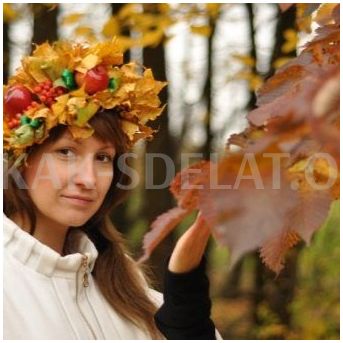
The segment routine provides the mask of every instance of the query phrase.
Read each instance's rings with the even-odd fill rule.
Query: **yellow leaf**
[[[308,7],[312,5],[313,4],[303,3],[297,3],[296,6],[296,15],[297,19],[296,20],[299,31],[303,31],[309,33],[311,33],[312,16],[307,14]]]
[[[47,119],[47,125],[48,129],[56,125],[57,119],[59,123],[61,123],[65,124],[67,121],[66,105],[68,101],[69,97],[69,94],[65,94],[56,98],[56,103],[53,104],[51,108],[54,115],[52,116],[48,116]]]
[[[18,14],[13,8],[13,6],[14,5],[5,3],[4,5],[3,3],[3,17],[5,22],[9,22],[14,20],[17,19],[18,15]]]
[[[98,110],[99,109],[99,105],[92,102],[89,102],[85,107],[81,108],[78,109],[77,113],[77,117],[75,123],[76,126],[83,127],[94,115]]]
[[[83,86],[69,93],[71,95],[69,96],[76,97],[85,97],[83,98],[87,97],[87,92],[86,94],[84,84]]]
[[[251,73],[251,71],[245,70],[241,70],[243,71],[238,72],[230,78],[229,77],[229,81],[236,80],[249,80]]]
[[[62,25],[67,25],[74,24],[80,21],[84,16],[84,14],[80,13],[73,13],[69,15],[68,15],[63,18],[62,19]]]
[[[284,54],[287,54],[295,50],[297,45],[298,39],[298,35],[296,31],[292,29],[288,29],[283,32],[283,35],[285,39],[285,43],[282,45],[281,50]]]
[[[262,78],[258,75],[254,74],[251,74],[249,81],[249,86],[251,90],[255,91],[259,88],[260,88],[263,83],[263,82]]]
[[[161,3],[157,4],[157,5],[159,12],[163,14],[164,15],[168,15],[170,11],[170,4],[166,3]]]
[[[337,5],[337,3],[324,3],[326,4],[322,4],[317,11],[316,15],[315,15],[313,20],[318,24],[322,26],[322,25],[329,24],[333,22],[333,18],[331,17],[332,11]]]
[[[68,113],[73,114],[71,115],[76,115],[79,109],[82,108],[86,107],[87,103],[85,98],[81,97],[73,97],[69,99],[67,103],[67,109]]]
[[[30,117],[32,118],[30,119],[42,118],[46,118],[52,115],[53,115],[53,114],[50,109],[45,107],[46,108],[39,109],[39,110],[34,112]]]
[[[323,158],[314,159],[314,162],[312,162],[312,167],[315,171],[318,175],[319,174],[325,178],[327,178],[336,179],[339,174],[337,168],[336,168],[325,159]]]
[[[83,36],[86,36],[94,34],[94,30],[92,28],[85,26],[80,26],[78,27],[74,30],[74,33],[77,35]]]
[[[116,16],[112,16],[105,24],[102,30],[102,33],[105,37],[110,38],[114,36],[116,36],[120,34],[120,25],[118,20]]]
[[[147,112],[143,113],[140,114],[139,123],[145,125],[148,121],[153,120],[155,120],[164,110],[166,105],[165,105],[160,108],[150,108]]]
[[[281,57],[277,59],[273,62],[273,68],[277,69],[289,62],[289,61],[293,59],[292,58],[286,57]]]
[[[232,57],[237,60],[241,62],[245,65],[249,67],[254,67],[255,65],[255,59],[253,58],[249,55],[247,55],[233,54]]]
[[[90,127],[80,127],[73,125],[69,125],[68,128],[70,131],[74,139],[84,139],[88,138],[93,135],[94,131],[94,129]]]
[[[158,25],[161,29],[165,29],[164,30],[168,28],[175,23],[175,20],[174,20],[168,16],[160,16],[158,21]]]
[[[209,14],[212,18],[216,18],[218,16],[221,4],[215,3],[206,3],[206,9]]]
[[[56,102],[64,105],[66,105],[69,98],[70,97],[69,94],[65,94],[63,95],[62,95],[58,97],[54,100],[58,101]]]
[[[30,56],[29,56],[22,60],[23,67],[26,72],[37,82],[42,82],[48,80],[47,76],[44,72],[42,66],[44,62],[41,58]]]
[[[143,47],[150,46],[154,47],[158,45],[162,40],[164,36],[164,31],[162,30],[156,29],[158,30],[154,30],[148,31],[149,32],[143,34],[143,37],[139,38],[136,42],[139,43],[137,44]]]
[[[138,125],[126,120],[121,120],[121,123],[122,129],[129,138],[132,141],[134,138],[135,133],[139,131],[139,127]]]
[[[263,81],[263,79],[258,75],[249,70],[244,70],[235,74],[231,79],[232,80],[246,80],[248,83],[250,91],[251,90],[255,91],[262,85]]]
[[[288,168],[288,172],[293,173],[294,173],[304,172],[308,163],[308,159],[304,159],[297,162],[290,167]]]
[[[81,66],[88,70],[92,69],[94,67],[99,64],[100,61],[98,56],[94,54],[91,54],[82,59]]]
[[[93,54],[99,57],[99,62],[109,65],[115,65],[122,64],[123,62],[123,56],[122,52],[118,46],[116,37],[113,37],[111,41],[100,42],[96,44],[96,48],[92,49],[91,47],[89,50],[89,55]]]
[[[148,13],[141,13],[143,14],[135,15],[133,20],[134,20],[135,25],[139,28],[139,30],[144,32],[147,31],[151,30],[152,27],[157,27],[159,26],[158,19],[159,19],[157,15],[152,14]]]
[[[137,8],[138,4],[129,4],[131,3],[124,5],[121,9],[118,14],[118,17],[121,19],[126,19],[126,18],[131,16],[137,13],[139,13],[138,12]]]
[[[120,48],[123,52],[125,52],[132,47],[136,45],[136,44],[135,40],[129,37],[125,36],[118,36],[117,39],[117,43]]]
[[[202,35],[208,37],[212,34],[212,30],[210,26],[206,25],[200,26],[193,26],[192,24],[191,29],[191,31],[192,33]]]

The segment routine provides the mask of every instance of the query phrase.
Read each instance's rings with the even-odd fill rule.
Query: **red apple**
[[[87,72],[84,78],[85,88],[86,93],[90,95],[91,95],[97,92],[104,90],[108,87],[109,79],[105,66],[100,65],[93,68]]]
[[[9,88],[4,97],[4,109],[5,113],[10,115],[13,116],[17,114],[18,113],[23,113],[31,103],[32,101],[32,95],[30,91],[25,87],[21,85],[17,85]]]

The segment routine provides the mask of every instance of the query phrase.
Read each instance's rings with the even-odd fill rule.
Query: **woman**
[[[37,47],[32,57],[24,58],[22,67],[11,80],[4,93],[4,145],[9,161],[8,187],[5,191],[4,212],[5,267],[4,272],[4,339],[152,339],[160,338],[175,339],[215,339],[215,329],[210,317],[210,301],[208,297],[208,282],[204,272],[203,253],[211,231],[200,217],[178,241],[170,258],[166,274],[164,301],[160,294],[149,287],[142,269],[130,257],[124,245],[124,240],[107,219],[109,212],[124,199],[125,191],[119,186],[128,183],[128,177],[118,168],[118,159],[140,138],[149,138],[153,132],[145,123],[155,118],[161,111],[157,95],[163,85],[154,80],[151,73],[137,74],[132,65],[123,65],[115,41],[88,47],[67,43],[45,44]],[[13,172],[18,167],[19,175]]]

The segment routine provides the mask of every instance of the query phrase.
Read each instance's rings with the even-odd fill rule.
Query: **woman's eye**
[[[112,162],[113,160],[112,156],[110,155],[105,154],[101,154],[97,156],[97,158],[100,162],[109,163],[107,162]]]
[[[61,156],[66,158],[70,158],[74,157],[75,154],[74,153],[71,149],[67,148],[62,148],[57,151],[60,156],[61,154]]]

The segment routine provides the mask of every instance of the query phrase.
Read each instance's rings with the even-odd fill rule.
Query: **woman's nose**
[[[76,184],[85,188],[90,189],[94,189],[96,186],[96,171],[93,158],[92,157],[88,157],[83,159],[77,165],[74,172],[73,179],[74,184]]]

